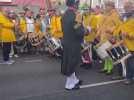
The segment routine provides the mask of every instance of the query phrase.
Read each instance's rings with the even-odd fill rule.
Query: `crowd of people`
[[[103,66],[100,72],[102,73],[106,73],[106,75],[111,75],[113,72],[115,62],[119,61],[116,65],[117,65],[119,73],[119,77],[113,78],[114,79],[119,79],[126,78],[125,84],[131,84],[134,74],[134,69],[133,65],[134,59],[134,29],[133,31],[134,25],[134,4],[131,2],[125,2],[124,7],[125,13],[120,14],[115,7],[115,3],[110,1],[105,3],[104,9],[97,5],[94,9],[84,9],[82,12],[78,10],[78,0],[68,0],[67,4],[68,8],[64,13],[56,9],[52,9],[47,11],[44,9],[40,9],[38,14],[35,16],[33,11],[27,7],[24,8],[24,11],[17,13],[12,10],[0,8],[0,38],[3,54],[3,64],[12,64],[15,62],[9,58],[12,57],[18,57],[19,53],[26,52],[29,54],[33,53],[33,51],[40,52],[44,50],[50,52],[48,53],[54,54],[57,46],[56,44],[59,43],[61,50],[62,65],[61,72],[68,77],[66,83],[65,88],[69,90],[78,89],[83,82],[76,77],[76,68],[79,64],[81,56],[81,44],[84,43],[90,44],[92,45],[90,50],[92,50],[92,57],[90,58],[91,62],[101,60],[104,62]],[[130,56],[126,58],[122,61],[123,56],[124,58],[124,53],[126,53],[125,56],[130,53]],[[124,65],[125,63],[126,72],[123,76]],[[51,39],[48,44],[47,38]],[[98,51],[101,46],[102,51]],[[48,49],[51,48],[53,48],[53,50]],[[87,67],[90,67],[91,65]]]
[[[55,9],[49,10],[46,13],[45,9],[40,9],[38,14],[36,16],[34,13],[30,8],[26,7],[23,7],[24,11],[22,11],[18,13],[16,13],[14,9],[9,9],[1,8],[0,11],[0,17],[1,29],[0,40],[2,44],[3,54],[3,59],[5,64],[12,64],[13,61],[9,59],[11,58],[9,57],[20,57],[18,56],[19,54],[17,53],[22,53],[26,52],[29,54],[36,53],[33,51],[39,52],[43,51],[44,42],[43,38],[49,34],[47,33],[52,33],[48,35],[50,35],[56,39],[58,39],[62,38],[63,35],[61,27],[61,15],[60,11],[56,11]],[[36,50],[33,50],[34,49]]]

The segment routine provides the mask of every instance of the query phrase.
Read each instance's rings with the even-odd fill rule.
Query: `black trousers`
[[[132,79],[134,76],[134,55],[133,53],[131,57],[127,59],[127,79]]]
[[[13,46],[14,54],[18,54],[18,52],[16,51],[18,51],[16,46],[16,42],[13,42]]]
[[[11,43],[9,42],[4,42],[2,47],[3,55],[3,59],[4,61],[8,61],[9,60],[9,56],[11,48]]]

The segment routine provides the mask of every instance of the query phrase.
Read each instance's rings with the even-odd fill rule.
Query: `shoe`
[[[111,70],[110,72],[106,72],[106,75],[112,75],[113,73]]]
[[[134,82],[130,79],[128,79],[124,81],[124,84],[126,85],[130,85]]]
[[[103,69],[98,72],[100,73],[106,73],[108,71]]]
[[[82,80],[78,80],[80,81],[75,85],[78,85],[79,86],[83,84],[83,81]]]
[[[125,78],[122,76],[115,76],[111,78],[113,79],[111,80],[121,80]]]
[[[76,84],[72,89],[64,88],[68,91],[75,90],[79,90],[80,88],[80,86]]]
[[[16,53],[14,56],[15,58],[19,58],[19,57]]]
[[[12,65],[13,63],[13,62],[9,60],[10,61],[5,61],[1,64]]]
[[[9,55],[10,58],[13,58],[13,55]]]

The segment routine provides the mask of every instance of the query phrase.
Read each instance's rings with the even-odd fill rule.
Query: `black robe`
[[[61,66],[61,73],[64,75],[69,76],[73,73],[75,72],[77,66],[79,66],[81,57],[81,42],[83,41],[84,33],[84,29],[82,25],[79,28],[75,29],[74,27],[77,23],[75,22],[75,18],[76,16],[74,11],[68,9],[62,17],[62,25],[63,35],[64,33],[63,38],[63,43],[62,41],[63,47],[63,56]]]

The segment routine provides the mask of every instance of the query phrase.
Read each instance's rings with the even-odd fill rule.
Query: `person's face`
[[[23,13],[21,13],[20,16],[23,17],[26,15]]]
[[[105,8],[105,12],[108,13],[115,8],[111,6],[106,6]]]
[[[40,15],[45,15],[45,10],[40,10],[39,14],[40,12]]]
[[[26,13],[26,17],[32,17],[32,12],[31,11],[27,11]]]
[[[98,14],[101,13],[101,9],[99,8],[95,8],[94,12],[96,13],[94,14]]]
[[[8,14],[8,17],[14,19],[15,18],[15,14],[11,12],[11,13]]]
[[[60,16],[61,15],[59,11],[57,13],[56,11],[56,16]]]

